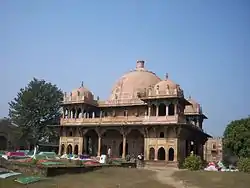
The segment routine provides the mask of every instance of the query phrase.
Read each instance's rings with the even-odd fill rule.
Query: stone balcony
[[[180,116],[176,115],[174,116],[157,116],[159,117],[153,116],[138,116],[140,117],[131,116],[123,117],[125,116],[109,117],[105,117],[99,118],[101,117],[95,118],[61,118],[61,120],[60,124],[63,126],[70,126],[68,125],[77,126],[75,125],[89,126],[94,125],[92,126],[101,125],[108,126],[108,125],[112,126],[113,125],[141,125],[146,124],[144,125],[157,124],[170,124],[185,123],[185,119]]]

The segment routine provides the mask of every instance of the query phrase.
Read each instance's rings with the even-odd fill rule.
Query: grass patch
[[[187,185],[193,185],[197,186],[201,188],[231,188],[235,187],[240,188],[248,188],[250,184],[250,174],[238,172],[219,172],[199,171],[178,171],[174,173],[174,177],[184,181]]]
[[[13,180],[17,178],[0,179],[0,187],[17,188],[22,188],[26,187],[31,188],[67,188],[71,187],[78,188],[98,188],[102,187],[107,188],[162,188],[174,188],[167,185],[162,184],[154,179],[154,173],[150,171],[142,170],[131,168],[115,168],[111,167],[109,168],[103,168],[95,171],[82,174],[71,174],[63,175],[52,178],[46,179],[46,180],[25,186],[19,184]]]

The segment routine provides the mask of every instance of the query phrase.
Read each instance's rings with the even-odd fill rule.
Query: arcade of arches
[[[145,157],[145,160],[157,160],[172,161],[176,162],[185,158],[192,152],[203,157],[203,146],[206,140],[191,140],[196,137],[194,135],[184,136],[179,133],[175,127],[160,127],[162,126],[155,127],[153,126],[149,127],[123,128],[125,127],[99,128],[86,128],[74,127],[76,128],[61,126],[61,132],[59,154],[87,154],[93,156],[99,156],[102,154],[107,154],[108,148],[111,148],[111,153],[112,157],[120,157],[124,158],[128,155],[136,157],[138,154],[143,153]]]

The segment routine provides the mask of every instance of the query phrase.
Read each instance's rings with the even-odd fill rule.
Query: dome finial
[[[83,80],[81,83],[81,87],[83,87]]]
[[[144,66],[145,62],[142,60],[137,60],[136,65],[136,67],[137,69],[144,68]]]
[[[168,73],[165,74],[165,79],[167,80],[169,76],[168,77]]]

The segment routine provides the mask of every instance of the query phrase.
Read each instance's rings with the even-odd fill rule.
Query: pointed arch
[[[174,150],[171,146],[171,148],[169,148],[168,155],[168,161],[174,161]]]
[[[70,143],[67,147],[67,154],[72,154],[72,145]]]
[[[158,160],[165,160],[166,158],[166,153],[164,148],[162,147],[161,146],[158,150]]]
[[[149,160],[154,160],[155,158],[155,150],[152,146],[149,150]]]

